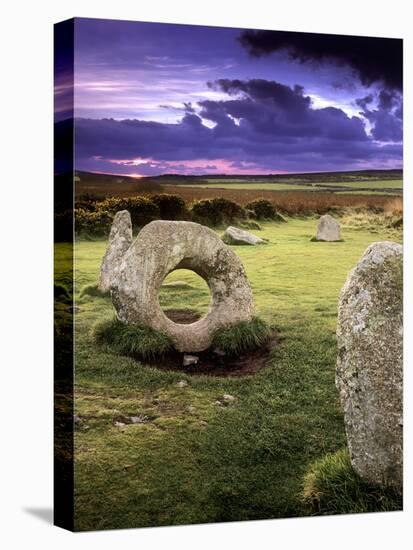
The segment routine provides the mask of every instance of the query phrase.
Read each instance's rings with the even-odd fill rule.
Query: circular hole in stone
[[[159,293],[159,303],[165,315],[174,322],[180,324],[191,324],[203,317],[208,313],[211,303],[211,293],[206,281],[194,272],[186,269],[179,269],[170,273],[164,280]]]

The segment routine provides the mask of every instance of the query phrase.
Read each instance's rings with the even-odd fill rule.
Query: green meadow
[[[251,182],[246,182],[242,180],[229,180],[225,179],[219,182],[215,179],[202,183],[197,184],[196,187],[216,189],[236,189],[259,190],[286,191],[302,191],[311,189],[326,190],[342,187],[348,188],[351,191],[357,191],[361,189],[365,189],[371,192],[383,192],[383,189],[402,190],[403,184],[402,180],[377,180],[346,181],[342,182],[338,181],[330,182],[325,181],[306,183],[298,183],[293,180],[282,182],[255,181]],[[183,187],[188,186],[188,184],[181,184]]]
[[[342,227],[342,242],[330,243],[310,242],[316,227],[316,218],[289,218],[287,223],[264,222],[258,234],[270,241],[267,245],[233,247],[243,262],[253,290],[257,313],[278,332],[278,344],[271,354],[268,366],[252,376],[238,377],[201,376],[163,370],[114,353],[93,343],[92,332],[95,323],[114,314],[110,298],[91,292],[81,292],[86,286],[96,284],[106,244],[103,240],[75,242],[76,305],[75,328],[76,345],[75,412],[79,418],[75,428],[75,530],[89,530],[302,516],[317,513],[303,495],[305,477],[316,462],[333,452],[342,457],[346,443],[342,415],[335,386],[336,341],[335,336],[338,295],[349,272],[370,243],[381,240],[401,241],[401,232],[361,218],[354,224],[349,216]],[[169,276],[161,290],[160,301],[164,308],[191,309],[203,314],[208,307],[209,291],[204,282],[192,272],[178,270]],[[354,500],[332,511],[367,511],[370,507],[355,494]],[[66,245],[56,245],[56,257],[64,256]],[[139,417],[139,423],[124,423],[130,416]],[[224,394],[230,394],[235,399],[225,402]]]

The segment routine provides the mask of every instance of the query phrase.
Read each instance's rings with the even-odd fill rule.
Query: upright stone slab
[[[178,351],[191,353],[205,350],[210,346],[216,330],[238,322],[251,319],[254,312],[253,295],[242,262],[232,249],[223,243],[217,233],[197,223],[180,221],[163,221],[159,220],[147,224],[123,256],[111,286],[111,296],[119,320],[125,323],[148,326],[170,337]],[[206,281],[211,291],[212,301],[210,309],[204,317],[191,324],[179,324],[166,317],[159,304],[158,294],[163,281],[168,274],[179,268],[192,270]]]
[[[321,216],[318,222],[317,228],[316,241],[323,241],[332,242],[341,240],[340,233],[340,225],[338,221],[328,214]]]
[[[116,213],[110,232],[108,245],[101,266],[99,284],[99,289],[103,291],[109,291],[114,275],[122,257],[131,245],[133,240],[131,218],[129,212],[125,210]]]
[[[403,473],[402,435],[403,430],[402,389],[403,366],[402,359],[403,315],[402,268],[402,246],[392,242],[378,242],[369,246],[355,268],[350,273],[340,295],[337,332],[338,344],[338,356],[336,372],[336,384],[339,391],[343,409],[349,450],[353,467],[363,479],[373,484],[393,488],[402,493]]]

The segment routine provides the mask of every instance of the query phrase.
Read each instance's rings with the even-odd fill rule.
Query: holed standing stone
[[[242,262],[229,246],[223,243],[218,234],[206,227],[196,223],[183,221],[168,221],[158,220],[145,225],[133,243],[124,254],[111,286],[111,296],[119,320],[125,323],[148,326],[170,337],[178,351],[189,353],[203,351],[210,346],[216,330],[241,321],[250,320],[254,313],[253,295]],[[159,304],[158,294],[165,277],[176,269],[188,269],[193,271],[206,281],[211,292],[212,300],[210,309],[204,317],[191,324],[179,324],[166,317]]]
[[[356,266],[350,273],[340,295],[337,332],[338,346],[338,357],[336,371],[336,382],[344,412],[345,426],[352,465],[357,473],[369,483],[392,488],[401,493],[403,481],[403,425],[402,392],[403,364],[402,358],[403,318],[403,289],[402,268],[403,254],[401,245],[393,242],[378,242],[369,246]]]

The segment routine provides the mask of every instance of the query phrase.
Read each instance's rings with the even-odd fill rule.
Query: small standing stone
[[[110,232],[108,245],[101,265],[99,284],[100,291],[109,291],[117,269],[122,258],[132,243],[133,239],[131,218],[129,212],[125,210],[117,212],[114,218]]]
[[[336,371],[336,382],[343,408],[349,450],[353,467],[362,478],[374,485],[392,487],[401,493],[403,482],[403,405],[402,401],[403,379],[403,308],[402,245],[391,242],[378,242],[369,246],[355,268],[350,273],[340,295],[337,332],[338,346],[338,357]]]
[[[184,380],[182,380],[178,382],[177,385],[179,388],[183,388],[188,386],[188,382]]]
[[[321,241],[332,242],[341,240],[340,233],[340,225],[338,221],[328,214],[327,214],[320,217],[317,228],[316,240]]]

